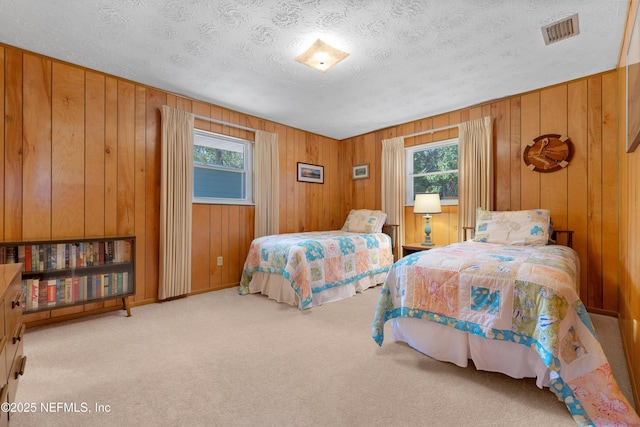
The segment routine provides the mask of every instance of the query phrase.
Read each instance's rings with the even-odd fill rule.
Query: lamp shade
[[[413,212],[416,214],[427,214],[442,213],[441,209],[440,198],[438,193],[420,193],[416,195]]]

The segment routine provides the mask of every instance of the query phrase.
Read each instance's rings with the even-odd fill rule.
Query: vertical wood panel
[[[458,213],[459,211],[458,206],[450,206],[449,223],[449,230],[448,242],[453,243],[458,241]]]
[[[352,200],[353,202],[352,209],[361,209],[364,205],[364,195],[366,191],[365,186],[365,182],[362,180],[357,180],[355,181],[351,181],[352,193]],[[364,148],[363,136],[358,136],[353,138],[352,153],[352,159],[353,163],[351,167],[362,163],[362,159]],[[351,173],[347,179],[345,172],[345,179],[351,180]]]
[[[589,253],[587,263],[587,277],[588,285],[587,306],[602,307],[602,210],[602,103],[601,80],[599,76],[587,79],[588,91],[588,209],[588,243]]]
[[[23,236],[25,240],[34,239],[46,239],[51,238],[51,105],[51,61],[39,57],[24,54],[23,74],[24,112],[23,134],[24,142],[24,169],[23,204],[25,213],[37,213],[37,215],[29,214],[23,216]],[[17,177],[17,172],[20,168],[22,147],[17,139],[6,153],[7,173]],[[13,188],[11,195],[7,194],[8,200],[13,200],[10,218],[21,215],[19,204],[15,202],[21,199],[12,192],[18,190]],[[5,237],[9,239],[20,238],[20,231],[14,229],[15,223],[10,228],[7,220]],[[21,182],[17,178],[16,183]]]
[[[117,235],[117,230],[118,202],[117,198],[118,172],[118,122],[118,80],[107,76],[106,81],[106,89],[105,148],[105,209],[104,213],[105,221],[105,235]]]
[[[374,193],[376,196],[375,205],[377,209],[382,209],[382,194],[381,190],[382,186],[382,160],[381,156],[382,150],[382,141],[379,139],[375,139],[375,133],[372,137],[374,146],[375,153],[374,160],[372,164],[370,164],[370,169],[376,172],[373,179],[376,179],[373,183],[376,190]]]
[[[147,89],[141,86],[136,86],[135,103],[135,194],[134,198],[135,208],[135,217],[134,232],[136,236],[136,284],[142,284],[146,283],[146,270],[147,260],[144,252],[147,245],[146,224],[146,154],[146,113]]]
[[[209,288],[209,273],[211,260],[215,261],[210,252],[210,227],[211,225],[209,205],[197,204],[193,204],[192,209],[192,252],[194,255],[191,260],[192,291],[199,291]]]
[[[254,207],[243,205],[239,207],[239,229],[238,246],[238,260],[237,264],[238,268],[235,274],[235,279],[230,284],[236,284],[240,282],[245,261],[249,250],[250,244],[253,239],[254,233],[254,227],[246,227],[245,224],[254,224]]]
[[[328,141],[327,144],[330,145],[330,149],[324,151],[328,174],[327,175],[328,185],[324,185],[323,192],[322,215],[322,224],[321,226],[323,230],[334,230],[343,227],[337,220],[341,215],[340,208],[340,201],[345,190],[340,184],[339,154],[339,143],[335,141]]]
[[[127,82],[118,82],[118,127],[117,150],[117,201],[116,234],[121,235],[128,235],[134,233],[135,227],[135,107],[135,86]]]
[[[309,185],[320,185],[303,182],[297,182],[295,190],[295,216],[296,220],[295,225],[295,230],[304,231],[310,231],[310,227],[305,222],[305,214],[307,211],[307,193]],[[308,156],[307,149],[306,138],[304,134],[295,128],[294,133],[294,140],[296,153],[296,157],[300,162],[311,163]]]
[[[323,186],[329,184],[313,184],[307,183],[305,186],[305,206],[300,206],[300,211],[302,214],[308,231],[317,231],[320,229],[318,212],[321,212],[321,193]],[[319,137],[313,134],[309,134],[304,137],[307,162],[313,164],[317,164],[324,167],[323,173],[326,174],[328,169],[324,166],[327,166],[321,160],[321,153]]]
[[[5,49],[5,73],[4,108],[5,113],[4,120],[4,140],[3,167],[4,171],[3,184],[3,238],[7,240],[19,239],[22,235],[22,230],[24,221],[22,217],[23,171],[23,89],[23,57],[21,53],[13,49]]]
[[[511,119],[510,132],[510,197],[509,204],[510,210],[521,210],[521,186],[520,186],[522,163],[521,157],[522,153],[521,144],[521,101],[520,97],[515,97],[510,99],[510,117]]]
[[[230,243],[229,239],[230,233],[230,220],[229,205],[221,205],[220,210],[219,224],[220,230],[219,238],[221,243],[220,254],[223,258],[223,265],[221,269],[221,284],[223,285],[229,283],[230,270],[229,267]]]
[[[550,209],[554,226],[560,229],[565,229],[567,222],[567,168],[562,169],[551,173],[540,173],[540,184],[541,188],[540,201],[540,207]],[[541,90],[540,101],[541,108],[540,113],[540,134],[559,134],[565,136],[567,135],[567,85],[559,85],[542,91]]]
[[[218,256],[222,256],[222,205],[214,205],[209,207],[210,215],[210,252],[211,259],[215,261],[209,263],[209,286],[214,289],[218,289],[222,287],[222,267],[218,267],[216,261]]]
[[[509,105],[508,101],[503,101],[492,104],[491,109],[491,115],[494,119],[494,127],[496,136],[495,141],[495,166],[494,170],[495,188],[494,194],[496,210],[510,210],[511,194],[511,151],[509,127],[511,123]]]
[[[236,205],[228,205],[228,234],[227,241],[236,243],[227,246],[228,255],[225,259],[225,264],[227,267],[227,279],[224,284],[238,283],[240,280],[240,272],[242,268],[240,259],[239,246],[238,244],[241,239],[241,234],[240,229],[241,225],[239,221],[240,217],[240,207]],[[245,227],[243,223],[241,227]]]
[[[579,253],[581,265],[580,290],[579,294],[586,299],[587,292],[587,267],[586,262],[588,258],[587,243],[587,217],[588,207],[587,203],[588,195],[587,171],[588,167],[587,160],[588,151],[587,146],[587,84],[586,80],[581,80],[568,85],[568,135],[573,143],[574,154],[567,171],[568,187],[568,215],[567,228],[574,231],[574,249]]]
[[[288,207],[287,212],[285,226],[284,228],[287,232],[300,231],[296,225],[296,217],[297,213],[296,206],[296,182],[297,171],[295,135],[295,131],[290,128],[286,128],[285,149],[286,155],[285,170],[285,174],[287,178],[287,183],[284,195]]]
[[[363,137],[364,151],[363,165],[365,163],[369,165],[369,178],[363,180],[366,186],[365,189],[364,207],[368,209],[376,209],[381,207],[376,205],[376,199],[379,199],[380,187],[376,187],[376,176],[380,173],[375,168],[376,161],[374,156],[378,154],[375,149],[376,145],[374,135],[368,134]]]
[[[105,76],[88,71],[85,76],[86,81],[85,102],[86,108],[85,163],[84,171],[85,175],[84,190],[84,195],[86,203],[84,224],[86,237],[99,237],[104,235],[105,225],[105,114]]]
[[[52,72],[52,203],[52,238],[59,238],[83,236],[85,231],[84,220],[85,213],[84,182],[85,155],[84,150],[85,128],[85,78],[83,70],[68,65],[53,63]]]
[[[288,212],[286,200],[288,195],[288,176],[286,172],[288,166],[287,161],[288,154],[286,144],[286,128],[281,125],[275,125],[273,131],[277,134],[278,148],[279,178],[278,176],[279,188],[279,196],[280,200],[279,209],[279,232],[282,233],[287,230],[287,216]]]
[[[527,145],[540,135],[540,95],[538,91],[521,96],[521,128],[522,132],[521,141],[521,152],[524,152]],[[540,173],[532,171],[525,167],[521,167],[521,188],[520,193],[522,194],[521,209],[528,209],[540,207]]]
[[[617,106],[616,102],[617,86],[617,77],[615,73],[602,74],[602,162],[603,226],[602,230],[603,236],[603,276],[602,280],[603,292],[603,298],[602,307],[607,310],[617,311],[619,305],[617,283],[618,285],[618,247],[619,241],[618,237],[619,223],[617,219],[618,213],[618,176],[616,172],[618,168],[617,151]]]
[[[353,154],[353,148],[354,142],[352,137],[351,139],[341,142],[341,154],[339,159],[340,175],[340,184],[343,189],[342,194],[343,194],[343,198],[341,202],[342,208],[342,216],[345,220],[350,211],[353,207],[353,187],[351,179],[351,168],[354,163]]]

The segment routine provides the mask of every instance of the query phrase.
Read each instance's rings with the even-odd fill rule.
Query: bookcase
[[[135,236],[119,236],[115,237],[13,242],[0,242],[0,264],[22,263],[22,305],[24,314],[67,307],[121,297],[127,316],[131,315],[128,297],[135,294]]]

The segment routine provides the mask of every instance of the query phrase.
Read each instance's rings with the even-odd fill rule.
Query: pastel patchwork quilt
[[[304,309],[312,303],[313,295],[327,289],[353,282],[371,274],[388,272],[393,262],[390,236],[382,233],[355,233],[343,231],[325,231],[284,234],[261,237],[252,242],[243,270],[239,291],[240,295],[249,294],[249,285],[254,272],[262,272],[281,275],[290,282],[301,303],[299,308]]]
[[[397,261],[392,267],[382,288],[372,327],[373,339],[381,346],[384,338],[384,324],[388,319],[405,316],[429,320],[491,340],[511,341],[533,348],[551,372],[551,389],[565,404],[579,426],[603,425],[640,426],[640,418],[620,391],[595,332],[590,318],[576,291],[576,285],[579,281],[579,258],[574,250],[564,246],[512,246],[469,241],[413,254]]]

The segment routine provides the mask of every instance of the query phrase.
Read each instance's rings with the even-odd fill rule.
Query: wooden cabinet
[[[0,265],[0,290],[2,297],[0,304],[0,321],[3,326],[0,330],[3,334],[0,344],[0,378],[2,386],[0,393],[0,403],[14,402],[20,377],[25,371],[27,357],[24,355],[23,344],[25,329],[22,319],[22,305],[23,295],[21,287],[21,278],[22,264]],[[0,410],[0,427],[8,424],[10,417],[10,412]]]
[[[117,298],[121,298],[129,316],[128,296],[135,294],[135,236],[130,236],[117,237],[48,241],[6,242],[0,243],[0,264],[17,263],[23,265],[22,280],[20,286],[22,299],[20,303],[25,314]],[[5,311],[10,306],[5,303]]]

